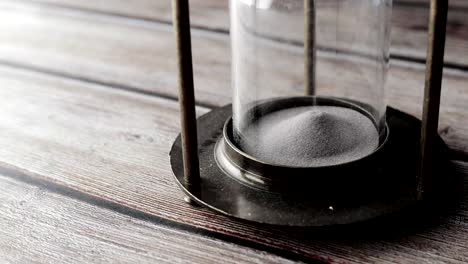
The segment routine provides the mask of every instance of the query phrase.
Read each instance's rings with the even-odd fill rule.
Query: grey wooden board
[[[292,261],[261,251],[198,235],[190,232],[178,230],[173,227],[141,220],[59,194],[60,190],[55,189],[51,192],[48,188],[26,184],[8,175],[0,174],[0,255],[0,263],[185,263],[189,262],[194,263],[292,263]]]
[[[392,55],[421,59],[426,58],[427,34],[427,29],[429,10],[428,6],[429,0],[403,0],[394,2],[392,36]],[[49,3],[95,11],[153,20],[168,22],[172,22],[171,11],[171,1],[136,0],[131,2],[111,0],[88,1],[74,0],[31,0],[40,3]],[[447,31],[448,35],[445,61],[450,65],[468,67],[468,13],[466,0],[451,0]],[[197,27],[227,31],[229,27],[228,0],[192,0],[190,3],[192,24]],[[334,19],[330,12],[333,12],[333,4],[320,10],[318,14],[319,24],[326,23],[326,19]],[[285,20],[272,27],[274,29],[282,26],[289,21]],[[332,0],[321,0],[317,3],[324,3],[333,2]],[[322,34],[319,34],[319,41],[321,41]]]
[[[400,4],[412,5],[416,4],[420,4],[428,6],[430,2],[430,0],[394,0],[395,3]],[[459,8],[468,7],[468,2],[465,0],[450,0],[449,3],[451,8]]]
[[[137,91],[174,98],[176,89],[172,28],[166,24],[86,12],[3,1],[1,5],[0,56],[3,64],[63,76],[57,77],[0,66],[0,84],[9,89],[0,89],[0,166],[24,173],[26,178],[44,183],[45,188],[57,185],[137,212],[150,221],[162,219],[220,235],[225,239],[260,247],[266,247],[281,254],[333,262],[447,262],[467,262],[467,211],[466,198],[458,211],[441,219],[440,224],[389,236],[363,237],[359,235],[331,237],[321,234],[302,235],[295,232],[238,222],[203,209],[190,207],[182,201],[183,195],[173,181],[167,155],[173,140],[179,131],[177,105],[174,101],[125,91]],[[195,30],[194,37],[196,47],[210,47],[210,51],[196,53],[198,102],[205,105],[221,105],[230,101],[229,76],[229,53],[226,35]],[[467,112],[466,72],[451,70],[445,74],[441,132],[452,148],[467,154]],[[399,108],[419,116],[424,69],[420,65],[398,61],[392,69],[389,82],[388,101]],[[342,68],[330,59],[320,73],[330,80]],[[466,163],[458,162],[458,170],[466,175],[468,171]],[[286,80],[296,76],[285,74],[277,77]],[[206,112],[207,108],[198,108],[200,114]]]
[[[160,218],[188,225],[222,235],[224,239],[233,239],[276,250],[280,254],[290,254],[304,258],[335,262],[445,262],[460,263],[468,261],[466,246],[468,236],[466,199],[457,212],[442,219],[440,224],[395,235],[364,237],[358,234],[328,237],[319,233],[305,236],[301,233],[275,228],[244,223],[225,217],[202,208],[188,206],[183,200],[183,195],[173,180],[168,159],[168,151],[179,130],[177,104],[173,101],[108,88],[103,86],[31,72],[0,67],[0,85],[9,89],[0,89],[0,159],[1,167],[23,172],[29,179],[62,186],[140,212],[149,219]],[[459,171],[465,174],[465,184],[467,179],[467,163],[459,163]],[[207,111],[199,108],[199,114]]]
[[[3,21],[0,25],[0,62],[9,65],[17,65],[64,76],[107,85],[126,90],[140,91],[166,97],[175,98],[177,93],[176,64],[172,26],[163,24],[101,15],[97,15],[54,8],[32,6],[8,1],[0,2],[0,15]],[[196,96],[200,105],[220,106],[231,102],[230,63],[229,41],[226,35],[197,30],[193,32]],[[468,128],[465,124],[468,116],[468,94],[466,88],[468,73],[462,71],[446,69],[445,74],[441,113],[441,131],[445,140],[455,150],[461,153],[468,153]],[[421,116],[424,75],[424,65],[394,60],[390,69],[386,93],[386,101],[391,105],[416,116]],[[326,58],[319,61],[320,65],[317,74],[319,82],[319,93],[322,89],[333,95],[345,94],[353,91],[353,86],[360,86],[360,81],[347,74],[348,64],[332,58]],[[301,65],[297,63],[298,58],[293,58],[285,63],[284,71],[278,71],[270,65],[265,65],[265,70],[274,71],[273,77],[272,96],[281,94],[300,93],[302,89],[302,71],[291,71]],[[283,52],[284,47],[279,47],[271,53]],[[336,73],[340,73],[339,83],[335,83]]]

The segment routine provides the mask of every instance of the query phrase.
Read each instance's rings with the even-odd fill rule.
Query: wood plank
[[[420,5],[424,5],[428,6],[430,4],[430,0],[394,0],[394,3],[398,5],[399,4],[404,4],[409,5],[407,4],[413,5],[417,4]],[[450,8],[454,9],[457,8],[464,8],[468,7],[468,2],[465,0],[450,0],[449,2]]]
[[[0,4],[0,16],[4,19],[0,26],[0,61],[9,64],[16,64],[125,89],[142,91],[175,98],[177,88],[174,42],[171,26],[148,22],[117,19],[113,17],[101,16],[43,8],[36,10],[20,4]],[[231,102],[229,44],[226,36],[197,30],[193,33],[196,94],[199,103],[212,106],[220,106]],[[468,119],[468,95],[465,88],[468,74],[454,70],[446,70],[445,75],[441,114],[441,133],[451,148],[461,153],[468,153],[468,128],[465,124]],[[386,98],[389,104],[417,116],[421,116],[422,93],[424,82],[424,70],[422,66],[393,60],[386,89]],[[348,71],[350,64],[323,56],[319,58],[319,68],[317,74],[321,90],[332,95],[340,95],[348,93],[361,85],[355,75]],[[283,62],[284,67],[280,68],[265,61],[264,69],[276,80],[272,84],[271,91],[272,95],[298,94],[302,93],[302,73],[300,65],[300,53]],[[276,53],[287,52],[288,47],[279,47],[269,52]],[[336,72],[340,72],[340,79],[336,78]],[[364,97],[366,94],[356,94]]]
[[[398,57],[408,57],[420,59],[425,59],[427,43],[427,27],[429,11],[428,0],[402,0],[394,2],[393,15],[392,42],[391,53]],[[168,22],[172,22],[170,1],[137,0],[132,2],[111,0],[89,1],[67,0],[32,0],[39,3],[57,4],[63,6],[116,14],[126,16]],[[448,19],[446,55],[445,60],[448,65],[468,67],[468,30],[468,5],[465,0],[450,1],[450,9]],[[228,0],[191,0],[191,18],[193,26],[217,30],[228,31],[229,27]],[[318,1],[318,5],[323,3],[318,16],[319,24],[326,25],[328,20],[335,21],[333,17],[333,5],[329,4],[330,0]],[[318,40],[324,39],[322,43],[328,43],[325,32],[319,32]],[[299,35],[292,38],[300,39]],[[285,20],[283,24],[289,22]]]
[[[74,0],[27,0],[24,2],[30,2],[52,4],[68,7],[101,12],[150,20],[164,21],[170,23],[172,20],[172,9],[170,0],[157,1],[145,0],[132,0],[131,2],[123,0],[102,0],[96,1],[88,0],[84,1]],[[229,18],[227,17],[229,1],[225,0],[190,0],[192,25],[199,26],[215,29],[227,30],[229,26]]]
[[[397,56],[410,57],[425,60],[427,47],[427,25],[429,18],[429,9],[426,5],[421,7],[403,7],[394,9],[393,22],[391,37],[392,44],[391,51],[393,55]],[[466,69],[468,65],[468,36],[468,9],[464,8],[453,7],[449,9],[447,25],[447,34],[446,45],[445,62],[447,66]]]
[[[393,231],[386,233],[381,229],[362,231],[336,233],[306,232],[302,230],[287,230],[237,221],[201,208],[191,207],[183,202],[183,195],[176,185],[170,170],[168,151],[179,130],[177,104],[169,100],[150,97],[81,82],[0,67],[0,85],[9,89],[0,89],[0,161],[2,166],[19,170],[36,180],[57,184],[145,213],[147,218],[156,217],[189,225],[223,235],[225,239],[232,239],[274,249],[281,253],[293,254],[297,257],[333,262],[381,262],[420,263],[429,261],[459,263],[468,261],[466,242],[468,235],[468,200],[464,199],[461,208],[446,216],[442,216],[436,224],[428,224],[407,230],[398,224]],[[461,162],[459,171],[465,173],[465,184],[468,188],[467,165]],[[207,109],[198,109],[202,114]]]
[[[5,263],[184,263],[188,261],[195,263],[292,263],[292,261],[261,251],[175,229],[169,226],[160,225],[130,217],[55,193],[41,187],[29,185],[11,178],[7,175],[0,175],[0,211],[0,262]]]

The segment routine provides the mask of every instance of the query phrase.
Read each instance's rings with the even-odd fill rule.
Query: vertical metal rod
[[[182,131],[181,133],[185,184],[186,188],[191,192],[197,193],[199,189],[200,175],[198,149],[195,105],[193,71],[192,60],[190,22],[189,11],[189,5],[188,0],[172,0],[174,27],[177,45],[178,73],[179,82],[178,93],[180,108],[180,114]]]
[[[315,95],[315,78],[316,50],[316,19],[315,0],[304,0],[305,31],[304,47],[305,51],[305,95]]]
[[[448,6],[448,0],[431,0],[429,28],[429,36],[427,56],[425,88],[422,119],[420,169],[417,180],[417,199],[422,201],[424,193],[424,181],[430,177],[433,170],[434,158],[434,146],[436,142],[439,118],[440,101],[444,62],[444,57],[446,34],[446,29]]]

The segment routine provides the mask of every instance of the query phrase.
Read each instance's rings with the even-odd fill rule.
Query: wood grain
[[[0,211],[0,262],[5,263],[185,263],[189,260],[194,263],[292,263],[292,261],[261,251],[175,229],[171,227],[152,223],[127,216],[61,195],[40,187],[28,185],[4,175],[0,175]]]
[[[0,85],[9,89],[0,89],[0,161],[3,167],[10,167],[27,174],[33,179],[63,186],[103,200],[114,202],[126,207],[143,212],[147,219],[160,218],[181,223],[222,235],[224,239],[231,239],[254,246],[266,247],[297,258],[339,263],[346,262],[443,262],[459,263],[468,261],[468,252],[466,248],[468,207],[466,198],[458,210],[440,218],[437,223],[420,225],[407,229],[394,222],[394,230],[386,234],[382,228],[371,231],[352,231],[333,233],[298,230],[286,230],[240,222],[201,208],[191,207],[183,202],[183,195],[174,182],[168,160],[168,151],[179,129],[176,102],[108,88],[102,86],[30,72],[0,67]],[[465,173],[465,187],[467,184],[467,164],[458,163],[460,173]],[[96,216],[101,220],[109,217]],[[199,108],[200,114],[207,110]],[[38,221],[44,216],[38,215]]]
[[[37,10],[27,5],[2,3],[0,13],[4,21],[0,25],[0,60],[7,64],[11,64],[34,68],[43,71],[124,89],[138,91],[175,98],[177,88],[174,42],[171,26],[156,23],[118,19],[114,17],[84,14],[85,13],[43,8]],[[225,35],[196,30],[193,32],[196,96],[201,105],[220,106],[231,102],[229,41]],[[440,129],[451,148],[465,155],[468,151],[468,128],[466,124],[468,113],[468,95],[466,91],[467,73],[455,70],[445,70]],[[417,116],[421,115],[422,95],[424,80],[424,66],[393,60],[386,89],[386,100],[391,105]],[[351,63],[325,55],[318,58],[319,67],[317,73],[320,89],[330,95],[353,94],[362,84],[356,73],[350,72]],[[302,90],[302,70],[300,53],[282,62],[281,67],[264,60],[264,70],[274,78],[271,83],[271,95],[281,95],[300,94]],[[270,50],[272,56],[289,51],[289,47],[280,46]],[[353,95],[365,97],[366,93],[357,93]],[[340,78],[336,78],[336,73],[340,73]]]
[[[417,4],[418,5],[424,5],[428,6],[430,4],[430,0],[394,0],[394,3],[398,4],[409,5],[413,5]],[[451,8],[464,8],[468,7],[468,2],[465,0],[450,0],[449,3]]]
[[[392,45],[392,54],[397,57],[406,57],[420,60],[424,60],[426,56],[427,38],[427,29],[429,10],[428,0],[402,0],[395,1],[393,10]],[[119,0],[82,1],[76,0],[32,0],[38,3],[56,4],[62,6],[115,14],[124,16],[168,22],[172,22],[170,1],[137,0],[130,2]],[[468,67],[468,30],[468,5],[465,0],[451,0],[447,30],[448,34],[445,60],[448,65],[455,67]],[[229,27],[228,0],[192,0],[190,3],[192,24],[197,27],[215,30],[228,31]],[[334,20],[333,5],[329,4],[330,0],[318,1],[323,4],[318,15],[319,25],[327,25],[327,20]],[[322,43],[326,43],[327,35],[319,32],[318,40],[323,39]],[[289,20],[283,20],[278,25],[287,24]],[[298,35],[293,38],[300,39]],[[280,31],[284,33],[289,31]]]
[[[172,178],[168,157],[168,151],[179,130],[177,104],[172,100],[152,97],[123,90],[140,91],[174,98],[176,90],[173,39],[170,26],[158,23],[49,8],[1,4],[0,56],[5,64],[54,74],[60,77],[0,66],[0,85],[9,89],[0,89],[0,162],[2,166],[23,172],[32,179],[43,182],[46,187],[57,185],[140,212],[150,221],[163,219],[193,227],[200,231],[207,231],[240,244],[272,250],[293,258],[331,262],[391,262],[410,263],[441,262],[462,263],[468,261],[467,238],[468,208],[466,196],[456,211],[440,217],[435,223],[430,222],[406,228],[394,223],[393,228],[360,229],[339,233],[282,229],[239,222],[201,208],[190,207],[183,202],[183,195]],[[200,101],[204,105],[220,105],[230,101],[228,48],[226,35],[195,30],[196,53],[197,89]],[[467,154],[467,112],[466,73],[449,69],[445,74],[441,132],[452,148]],[[399,61],[395,63],[390,76],[387,99],[392,105],[419,116],[423,78],[423,66]],[[345,74],[347,65],[325,56],[320,74],[324,86],[332,92],[339,92],[341,88],[332,85],[336,74]],[[282,93],[285,87],[301,87],[294,73],[280,73],[277,78],[285,83],[273,89],[272,93]],[[468,189],[467,164],[459,161],[455,165],[464,178],[464,187]],[[198,108],[200,114],[205,113],[208,108]],[[215,252],[216,245],[206,250]]]

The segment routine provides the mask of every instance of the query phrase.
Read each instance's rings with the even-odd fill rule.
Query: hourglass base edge
[[[360,160],[339,165],[312,168],[303,168],[266,165],[250,159],[239,153],[232,139],[232,105],[215,109],[197,119],[200,169],[201,178],[196,192],[190,192],[184,184],[183,164],[180,134],[175,141],[170,152],[170,161],[177,183],[192,201],[225,215],[245,220],[272,225],[306,227],[350,224],[389,215],[420,204],[416,199],[416,177],[420,144],[420,135],[421,121],[412,116],[392,108],[388,107],[386,120],[387,126],[386,133],[380,147],[372,154]],[[427,180],[426,194],[423,203],[444,198],[447,184],[447,171],[449,167],[446,147],[441,138],[436,146],[437,162],[434,166],[434,177]]]

